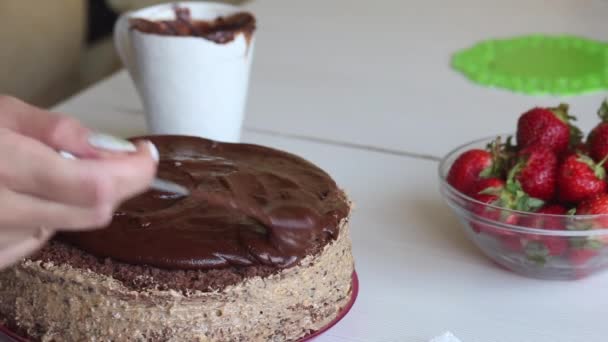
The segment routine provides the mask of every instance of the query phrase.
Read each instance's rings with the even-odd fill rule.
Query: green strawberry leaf
[[[491,163],[493,164],[483,169],[479,174],[480,178],[485,178],[483,179],[495,177],[494,176],[494,163]]]
[[[505,144],[505,150],[508,152],[513,154],[517,152],[517,147],[514,143],[513,145],[513,136],[509,135],[510,136],[507,136]]]
[[[576,223],[567,225],[566,229],[568,230],[575,231],[582,231],[589,230],[593,228],[593,226],[591,223],[587,223],[577,222]]]
[[[599,109],[598,110],[598,115],[603,122],[608,122],[608,98],[606,98],[602,103]]]
[[[489,178],[493,177],[504,178],[509,164],[514,154],[513,147],[510,142],[510,137],[507,138],[507,143],[503,144],[501,141],[501,137],[497,136],[495,140],[486,145],[486,150],[490,152],[492,156],[492,164],[488,167],[483,170],[480,174],[480,178]]]
[[[606,176],[606,172],[604,167],[603,166],[603,165],[608,157],[608,154],[600,163],[596,163],[593,159],[588,156],[578,152],[577,155],[577,161],[578,161],[585,164],[593,171],[595,176],[600,180],[604,180]]]
[[[525,166],[526,162],[525,160],[519,160],[509,171],[507,175],[507,184],[509,181],[514,182],[516,178],[516,177],[521,171]]]
[[[571,122],[573,121],[577,121],[577,118],[574,116],[569,114],[569,105],[564,103],[560,103],[556,108],[550,108],[555,115],[561,120],[568,125],[570,133],[569,142],[569,146],[576,146],[581,143],[583,138],[583,134],[581,130]]]
[[[521,187],[521,186],[518,181],[512,182],[514,181],[508,181],[505,186],[505,189],[509,192],[514,194],[518,192]]]
[[[581,129],[574,125],[570,124],[569,123],[570,133],[569,142],[569,146],[577,146],[582,142],[583,138],[583,134],[581,130]]]
[[[586,238],[584,237],[572,237],[568,239],[569,245],[573,248],[579,249],[583,249],[586,243]]]
[[[550,256],[550,252],[547,247],[543,244],[536,241],[532,241],[527,243],[524,249],[527,259],[534,262],[540,266],[544,265],[548,260]]]
[[[504,190],[500,194],[500,199],[503,205],[503,207],[520,211],[532,212],[537,210],[542,207],[545,203],[543,200],[529,196],[522,188],[520,182],[514,179],[512,175],[513,171],[519,167],[516,165],[510,172],[511,176],[507,180]]]
[[[579,249],[583,249],[598,250],[602,248],[604,246],[602,242],[598,240],[592,238],[580,237],[573,237],[569,239],[569,244],[572,248]]]
[[[603,243],[601,241],[593,239],[589,239],[585,245],[585,248],[588,249],[598,250],[602,248],[603,247]]]
[[[479,192],[479,194],[490,195],[499,196],[501,192],[502,189],[498,187],[489,187]]]
[[[535,211],[542,207],[545,203],[543,200],[531,197],[528,196],[527,201],[528,210],[525,211]]]
[[[604,165],[608,159],[608,155],[607,155],[597,164],[596,168],[595,173],[598,178],[599,179],[604,180],[606,176],[606,172],[604,166]]]

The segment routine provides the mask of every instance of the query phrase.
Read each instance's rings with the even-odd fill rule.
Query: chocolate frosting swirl
[[[303,159],[288,153],[256,145],[221,143],[200,138],[180,136],[152,136],[147,138],[157,145],[161,156],[158,173],[159,177],[174,181],[190,188],[191,196],[183,197],[151,190],[127,202],[116,211],[113,221],[108,228],[94,231],[61,234],[59,238],[98,257],[106,257],[133,264],[142,264],[171,269],[209,269],[233,266],[267,265],[283,268],[291,266],[307,255],[312,254],[337,237],[339,222],[348,215],[349,205],[343,193],[325,172]]]

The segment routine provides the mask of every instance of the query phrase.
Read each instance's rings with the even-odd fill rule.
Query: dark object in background
[[[112,9],[107,6],[106,1],[102,0],[88,0],[88,11],[87,15],[88,19],[87,37],[86,44],[90,44],[100,39],[102,39],[112,34],[114,24],[117,19],[118,14],[112,11]]]

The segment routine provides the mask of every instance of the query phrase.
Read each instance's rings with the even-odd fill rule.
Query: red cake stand
[[[359,288],[359,284],[358,279],[356,272],[353,272],[352,279],[352,290],[351,297],[349,301],[346,305],[340,312],[337,317],[328,324],[320,329],[306,336],[297,342],[311,341],[328,330],[345,317],[352,307],[355,302],[358,295]],[[2,341],[2,337],[10,338],[15,342],[29,342],[29,340],[12,331],[6,327],[0,324],[0,341]]]

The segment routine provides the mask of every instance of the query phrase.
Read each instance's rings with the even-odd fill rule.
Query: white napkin
[[[457,338],[450,332],[445,332],[445,333],[430,340],[429,342],[463,342]]]

